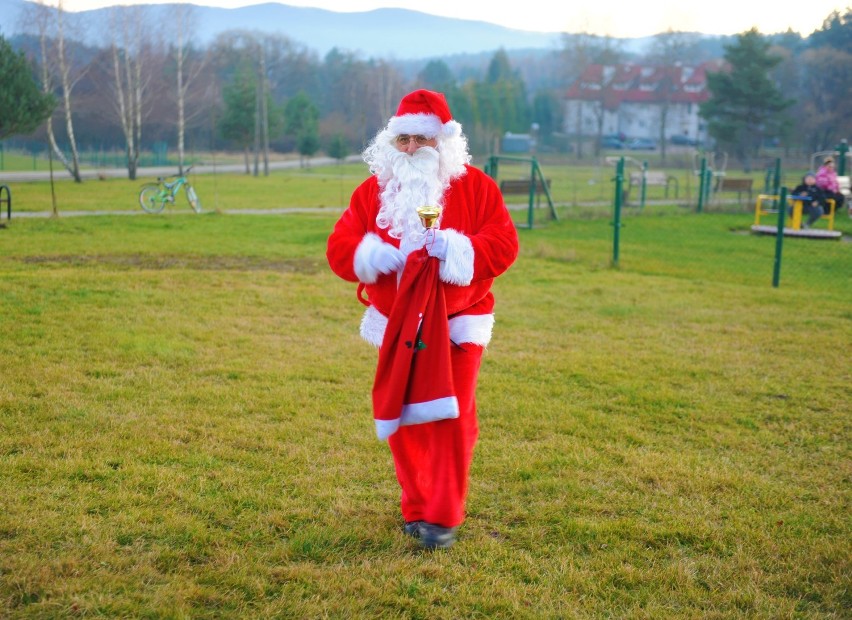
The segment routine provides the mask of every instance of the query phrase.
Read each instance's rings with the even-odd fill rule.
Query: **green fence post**
[[[782,187],[780,191],[780,203],[778,207],[778,220],[776,232],[776,249],[775,254],[772,285],[776,288],[779,286],[780,280],[781,263],[784,233],[784,226],[787,214],[786,209],[787,187]]]
[[[776,158],[774,174],[774,181],[773,185],[772,190],[773,195],[778,195],[781,183],[781,157]]]
[[[533,167],[534,169],[533,174],[538,176],[539,179],[550,209],[550,215],[553,220],[558,220],[558,216],[551,196],[550,191],[543,173],[537,161],[533,157]]]
[[[642,171],[642,176],[640,206],[640,211],[643,210],[646,203],[647,179],[648,162],[643,160]]]
[[[780,195],[779,194],[781,183],[781,157],[776,158],[772,191],[772,195],[776,196]],[[778,204],[774,203],[774,208],[778,208]]]
[[[703,211],[703,206],[706,194],[706,180],[707,164],[706,157],[702,157],[701,161],[700,170],[699,192],[698,199],[697,212],[700,213]]]
[[[498,158],[494,155],[490,156],[485,168],[485,171],[490,177],[496,181],[498,174]]]
[[[533,227],[534,211],[534,207],[536,191],[536,171],[537,163],[535,158],[533,157],[531,162],[530,175],[528,213],[528,227],[531,231]]]
[[[621,228],[621,211],[623,192],[623,180],[625,160],[621,157],[616,167],[615,186],[614,220],[613,223],[614,230],[613,237],[613,266],[617,267],[619,262],[620,226]]]

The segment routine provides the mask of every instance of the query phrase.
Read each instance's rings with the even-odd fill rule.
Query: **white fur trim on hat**
[[[420,113],[416,114],[407,114],[400,116],[395,116],[391,118],[388,124],[388,129],[393,133],[397,135],[403,134],[418,135],[422,135],[432,139],[442,132],[442,125],[438,116],[430,114]]]
[[[458,137],[462,132],[462,128],[461,124],[454,120],[451,120],[443,124],[442,132],[445,137]]]

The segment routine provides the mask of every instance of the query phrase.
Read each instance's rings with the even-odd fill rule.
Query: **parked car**
[[[628,141],[626,146],[630,150],[654,150],[657,148],[657,144],[655,140],[644,138],[635,138]]]
[[[692,146],[698,146],[699,143],[698,140],[688,137],[688,136],[676,134],[676,135],[671,136],[670,140],[671,144],[675,145]]]
[[[615,149],[620,150],[625,148],[624,143],[621,138],[617,135],[604,135],[601,137],[600,144],[601,148],[608,149]]]

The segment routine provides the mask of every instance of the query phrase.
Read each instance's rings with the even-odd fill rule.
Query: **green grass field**
[[[336,214],[236,215],[176,208],[163,216],[19,218],[0,232],[0,618],[849,618],[851,565],[849,340],[852,335],[852,262],[847,241],[786,243],[782,287],[770,287],[774,239],[745,234],[751,215],[674,211],[627,218],[618,269],[611,268],[612,230],[607,218],[564,212],[561,221],[522,231],[519,261],[495,284],[497,326],[483,363],[478,400],[481,433],[472,471],[467,521],[451,551],[425,554],[401,532],[397,487],[387,446],[375,439],[369,400],[376,352],[357,337],[361,309],[352,286],[333,277],[324,260],[325,242]],[[298,206],[338,205],[339,181],[328,169],[325,178],[292,193]],[[245,203],[282,201],[282,181],[273,176],[234,193]],[[137,183],[103,181],[87,206],[67,198],[68,209],[105,208]],[[26,202],[46,193],[44,184],[12,190]],[[214,191],[211,178],[198,177],[199,192],[207,204]]]

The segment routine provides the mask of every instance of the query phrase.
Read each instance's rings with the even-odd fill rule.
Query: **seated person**
[[[840,212],[843,206],[844,201],[844,197],[840,190],[838,178],[835,169],[834,157],[829,156],[824,159],[823,164],[818,170],[816,174],[816,185],[820,188],[827,199],[833,199],[835,203],[835,213]]]
[[[792,190],[790,198],[802,200],[803,206],[803,213],[808,215],[807,222],[802,224],[802,227],[807,229],[822,217],[825,212],[825,195],[821,189],[816,185],[816,175],[812,172],[807,172],[803,177],[802,182]]]

